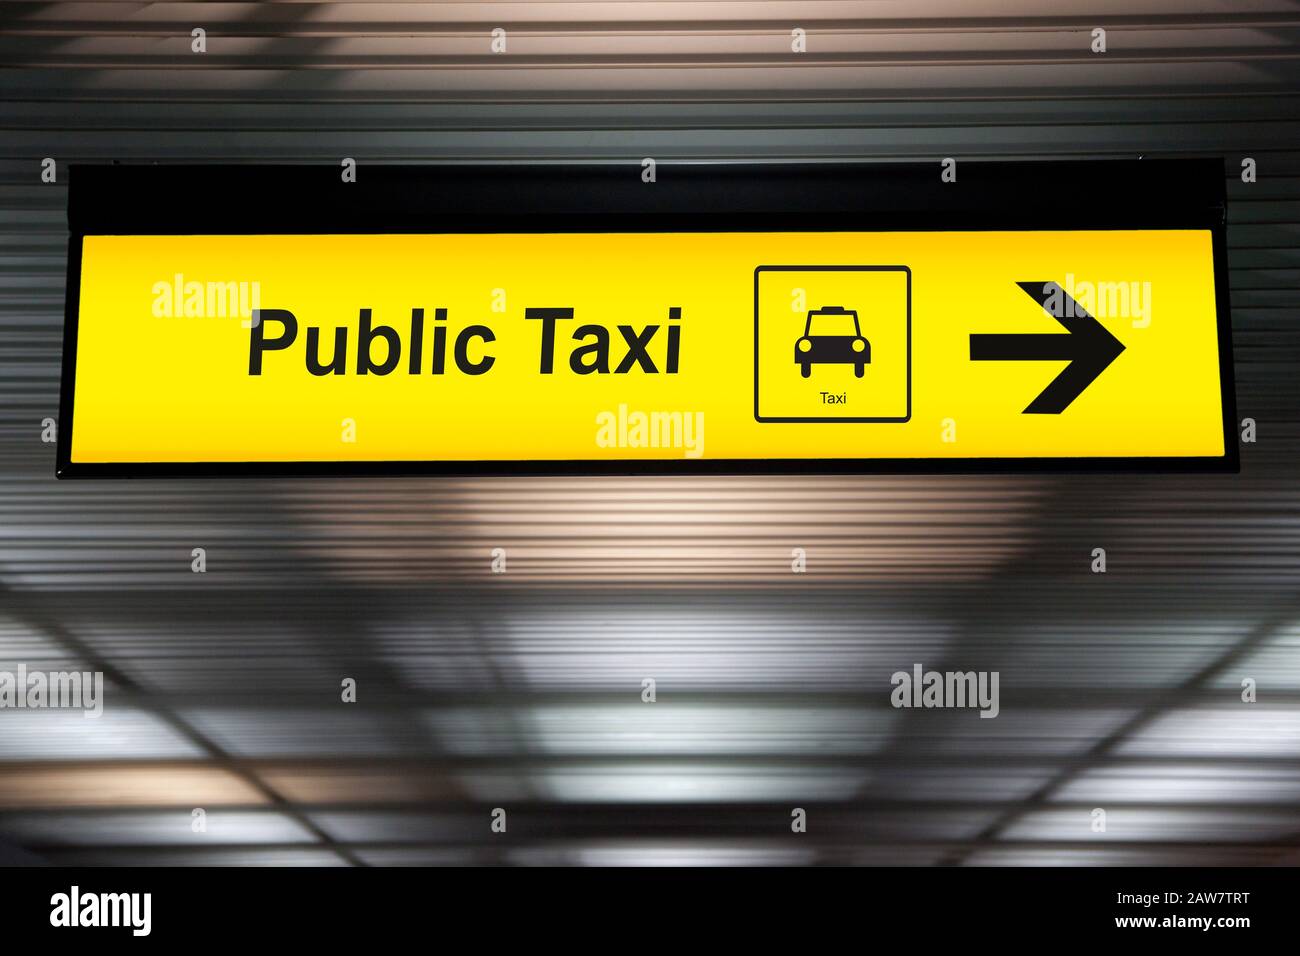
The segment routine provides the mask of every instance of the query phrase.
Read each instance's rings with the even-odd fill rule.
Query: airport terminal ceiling
[[[0,715],[0,862],[357,865],[459,863],[1295,864],[1300,861],[1300,489],[1297,482],[1300,255],[1300,12],[1292,2],[995,2],[866,3],[5,3],[0,13],[0,666],[104,672],[105,713],[13,710]],[[1235,388],[1239,474],[756,475],[238,478],[56,481],[50,423],[59,416],[70,164],[338,164],[344,156],[372,166],[480,162],[869,162],[1014,161],[1209,158],[1223,161]],[[891,706],[891,674],[922,670],[1000,673],[999,715]],[[1130,428],[1161,431],[1133,394]],[[509,840],[485,825],[496,807],[510,808]],[[817,824],[790,841],[791,807]],[[1105,835],[1088,827],[1095,807],[1108,809]],[[356,703],[339,703],[345,679],[356,681]],[[191,829],[193,809],[206,809],[207,832]],[[1095,27],[1106,29],[1106,53],[1091,50]]]

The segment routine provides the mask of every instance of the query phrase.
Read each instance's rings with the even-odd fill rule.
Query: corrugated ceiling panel
[[[1092,864],[1295,863],[1300,545],[1295,457],[1300,445],[1300,325],[1300,14],[1292,2],[1066,0],[1042,3],[876,2],[538,3],[4,3],[0,18],[0,661],[85,663],[106,671],[115,717],[41,729],[0,715],[0,838],[51,861],[220,864],[638,862]],[[1223,477],[873,478],[263,481],[56,484],[41,421],[56,414],[64,287],[66,182],[41,184],[39,162],[336,162],[344,154],[368,162],[708,159],[712,160],[1018,158],[1210,155],[1224,158],[1229,195],[1229,259],[1240,414],[1258,419],[1259,443],[1243,446],[1243,474]],[[998,721],[890,709],[888,675],[917,661],[934,668],[1000,669],[1007,698]],[[791,804],[808,807],[819,823],[797,849],[780,840]],[[485,808],[511,805],[511,843],[490,842]],[[191,839],[189,808],[212,807],[212,843]],[[1114,831],[1097,840],[1087,815],[1099,803],[1111,808]],[[355,709],[339,710],[338,685],[348,675],[362,688]],[[1259,679],[1260,705],[1237,702],[1241,677]],[[1258,160],[1259,182],[1244,185],[1236,173],[1243,156]],[[790,548],[808,549],[808,574],[790,574]],[[1091,549],[1108,548],[1108,574],[1089,574]],[[489,573],[491,547],[509,552],[508,575]],[[208,548],[208,574],[189,572],[194,546]],[[655,707],[640,703],[642,678],[659,680]],[[192,28],[207,30],[208,52],[190,53]],[[1107,53],[1090,52],[1092,28],[1107,29]],[[507,53],[491,53],[491,29],[507,29]],[[808,53],[791,52],[794,28],[806,30]]]

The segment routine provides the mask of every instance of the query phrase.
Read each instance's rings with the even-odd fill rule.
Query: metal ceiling
[[[641,863],[1142,864],[1300,863],[1300,386],[1293,370],[1300,355],[1300,5],[1289,2],[993,2],[884,2],[264,3],[3,3],[0,17],[0,669],[95,667],[110,683],[102,719],[61,711],[0,711],[0,860],[145,864]],[[883,159],[1108,157],[1220,155],[1229,187],[1229,263],[1239,411],[1259,423],[1239,476],[388,480],[56,482],[41,419],[56,416],[64,286],[66,178],[43,185],[39,162],[272,162],[662,159]],[[890,674],[924,667],[1001,672],[1001,715],[890,708]],[[1159,429],[1134,395],[1132,427]],[[358,703],[339,703],[342,678],[358,680]],[[790,833],[791,808],[808,810],[808,833]],[[1107,28],[1108,53],[1089,52],[1092,28]],[[207,30],[208,53],[190,53],[191,28]],[[490,31],[507,29],[508,53],[490,53]],[[1243,677],[1258,680],[1258,703],[1240,702]],[[790,573],[791,549],[807,550],[807,574]],[[1107,548],[1107,574],[1090,573],[1093,548]],[[1245,156],[1258,160],[1258,183],[1236,175]],[[489,829],[494,807],[508,809],[508,833]],[[191,573],[192,548],[206,548],[208,572]],[[508,573],[491,574],[489,553],[507,551]],[[790,52],[793,28],[807,30],[808,53]],[[657,680],[657,702],[641,702],[642,679]],[[1108,810],[1108,832],[1091,831],[1095,807]],[[208,832],[192,832],[192,809],[207,810]]]

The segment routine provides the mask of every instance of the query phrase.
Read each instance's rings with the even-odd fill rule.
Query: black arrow
[[[1032,361],[1064,360],[1070,362],[1059,374],[1024,410],[1024,414],[1060,414],[1125,350],[1125,346],[1071,297],[1056,282],[1018,282],[1019,286],[1066,329],[1067,334],[970,334],[970,357],[972,361]]]

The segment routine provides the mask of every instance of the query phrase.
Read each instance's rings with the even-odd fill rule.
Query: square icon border
[[[912,414],[912,271],[907,265],[760,265],[754,269],[754,419],[761,423],[866,423],[899,424],[910,422]],[[906,276],[906,407],[904,416],[878,417],[782,417],[762,416],[759,411],[759,288],[760,274],[764,272],[901,272]]]

